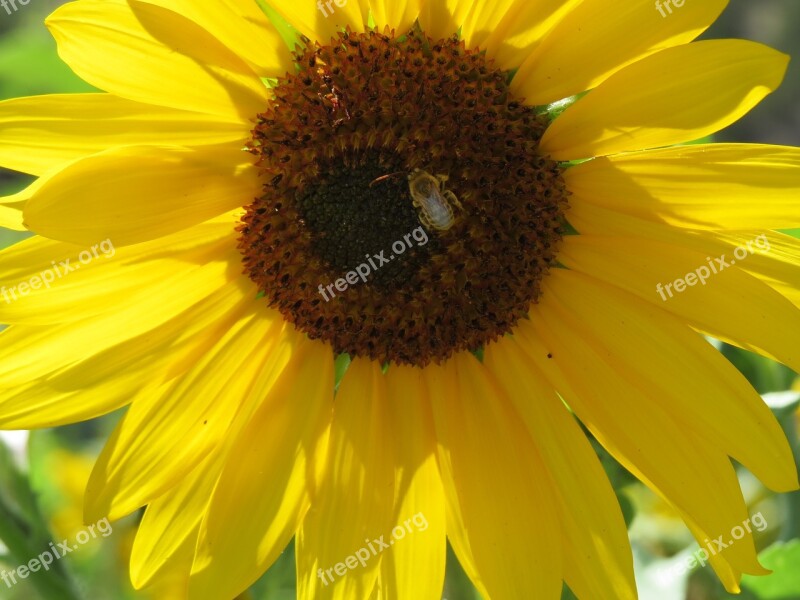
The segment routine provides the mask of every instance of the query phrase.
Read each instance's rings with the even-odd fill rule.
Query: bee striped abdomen
[[[427,229],[448,230],[455,223],[455,217],[452,202],[458,205],[458,201],[452,191],[442,191],[442,183],[445,178],[437,178],[422,170],[415,170],[409,177],[409,189],[414,206],[418,208],[420,221]]]

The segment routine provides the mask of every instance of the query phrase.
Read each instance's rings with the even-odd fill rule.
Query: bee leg
[[[457,197],[452,191],[448,190],[444,190],[442,193],[443,197],[452,205],[456,206],[458,209],[463,210],[463,208],[459,201]]]
[[[435,227],[430,221],[425,213],[421,212],[418,216],[420,222],[428,231],[432,231]]]

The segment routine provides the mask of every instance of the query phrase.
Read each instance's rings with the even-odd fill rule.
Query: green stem
[[[787,505],[787,522],[782,532],[781,539],[786,541],[800,537],[800,491],[795,491],[785,495],[784,499]],[[798,435],[795,417],[797,416],[793,414],[783,419],[781,424],[792,448],[793,453],[796,465],[800,465],[800,439],[798,439]]]
[[[29,540],[30,534],[25,526],[5,503],[0,494],[0,539],[8,549],[10,562],[12,562],[11,571],[4,571],[0,575],[4,576],[0,582],[0,590],[3,585],[10,587],[20,583],[22,579],[16,571],[18,566],[25,565],[41,553],[42,549],[32,548]],[[26,578],[44,600],[83,600],[67,577],[62,566],[54,566],[59,563],[55,563],[47,570],[40,568],[35,572],[30,572]]]

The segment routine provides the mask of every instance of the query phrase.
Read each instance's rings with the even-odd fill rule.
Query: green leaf
[[[37,516],[34,509],[35,499],[25,477],[20,471],[10,450],[4,443],[0,443],[0,502],[9,517],[13,519],[18,528],[27,531],[36,523]]]
[[[748,380],[759,393],[763,394],[769,392],[783,391],[789,389],[795,376],[792,370],[781,364],[748,351],[724,343],[721,348],[722,353]]]
[[[446,575],[442,599],[446,600],[480,600],[481,596],[474,587],[458,561],[454,551],[448,542],[447,547],[446,570]]]
[[[553,121],[577,101],[587,94],[589,92],[582,92],[582,93],[557,101],[546,106],[544,110],[547,114],[549,119]]]
[[[625,521],[626,527],[630,528],[632,522],[635,516],[635,507],[633,503],[626,493],[622,490],[615,490],[620,507]]]
[[[714,142],[714,136],[710,135],[691,141],[687,142],[683,145],[692,145],[709,144]]]
[[[800,598],[800,540],[794,540],[789,543],[778,543],[765,550],[759,557],[764,566],[774,572],[770,575],[757,577],[745,575],[742,580],[742,586],[754,592],[760,600],[795,600]]]
[[[485,348],[481,347],[477,349],[470,352],[482,363],[484,360],[484,349]]]
[[[585,427],[581,424],[600,461],[613,488],[617,492],[626,486],[637,481],[636,477],[632,474],[613,457],[594,437]]]
[[[564,582],[562,589],[561,600],[578,600],[578,599],[569,587]]]
[[[339,386],[350,364],[351,360],[350,355],[344,353],[337,356],[334,363],[335,371],[335,391],[338,391]]]
[[[294,540],[293,540],[276,561],[268,570],[250,589],[250,596],[255,600],[294,600],[296,596],[296,581]]]
[[[259,7],[275,27],[279,34],[290,50],[294,51],[295,47],[302,44],[301,34],[272,7],[267,0],[255,0]]]
[[[26,565],[47,549],[52,539],[47,525],[39,509],[37,499],[24,474],[18,467],[9,449],[4,443],[0,442],[0,539],[9,551],[6,560],[10,580],[14,582],[13,572],[20,566]],[[31,573],[23,585],[21,579],[16,581],[19,586],[30,585],[44,600],[76,600],[81,597],[68,573],[64,561],[54,561],[48,570],[40,569]]]

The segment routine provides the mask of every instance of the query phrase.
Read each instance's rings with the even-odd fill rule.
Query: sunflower
[[[39,178],[0,206],[1,225],[37,234],[0,254],[4,284],[0,320],[11,326],[0,334],[0,427],[52,427],[128,408],[97,461],[86,490],[85,520],[116,519],[147,505],[132,552],[131,577],[137,587],[171,586],[183,598],[232,599],[257,579],[295,538],[299,598],[440,598],[447,539],[476,588],[488,599],[558,598],[565,583],[581,600],[636,598],[631,555],[621,509],[586,432],[677,512],[703,547],[749,519],[731,457],[779,492],[799,487],[791,451],[775,419],[749,383],[702,336],[712,336],[799,369],[798,347],[786,331],[800,331],[800,243],[774,230],[799,226],[800,152],[790,147],[725,144],[680,145],[714,133],[738,119],[781,83],[789,59],[772,49],[744,40],[694,41],[725,8],[725,0],[691,1],[663,16],[650,0],[430,0],[250,1],[80,0],[59,8],[46,20],[66,64],[104,93],[21,98],[0,103],[0,164]],[[709,559],[727,589],[736,592],[741,573],[762,574],[750,531]]]

